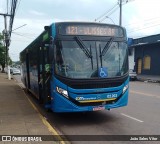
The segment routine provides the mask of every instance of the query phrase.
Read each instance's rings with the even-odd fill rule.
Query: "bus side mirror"
[[[44,26],[44,29],[46,32],[49,28],[49,26]]]

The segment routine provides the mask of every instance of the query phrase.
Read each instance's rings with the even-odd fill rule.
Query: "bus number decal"
[[[78,32],[77,27],[73,26],[68,26],[67,28],[67,32],[66,33],[71,34],[75,35],[73,34],[78,34]]]

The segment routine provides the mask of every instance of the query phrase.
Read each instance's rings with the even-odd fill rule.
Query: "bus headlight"
[[[128,84],[124,86],[123,89],[123,95],[125,93],[129,86]]]
[[[56,88],[57,92],[67,98],[70,98],[68,96],[68,92],[65,90],[61,88],[57,87]]]

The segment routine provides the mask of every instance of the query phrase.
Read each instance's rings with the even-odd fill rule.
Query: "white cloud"
[[[157,26],[160,25],[160,17],[159,15],[160,11],[159,4],[160,6],[160,1],[158,0],[147,1],[145,0],[135,0],[123,6],[123,20],[125,21],[124,26],[126,26],[128,34],[128,36],[133,37],[133,38],[140,37],[157,34],[158,33],[160,33],[160,28]]]
[[[37,37],[44,31],[44,26],[46,25],[50,25],[54,22],[53,21],[52,19],[36,19],[16,18],[15,20],[13,29],[14,29],[25,24],[27,24],[27,25],[16,30],[12,33],[11,40],[11,44],[9,48],[9,52],[11,57],[13,61],[18,61],[19,59],[19,53],[25,48]],[[58,22],[59,21],[63,21],[59,19],[54,19],[54,21]]]
[[[30,10],[29,13],[37,16],[45,16],[47,14],[33,10]]]
[[[25,24],[27,24],[27,25],[16,30],[12,34],[11,40],[11,44],[9,50],[10,55],[13,61],[17,61],[19,60],[19,56],[18,56],[21,51],[25,48],[37,37],[44,31],[44,26],[49,25],[50,25],[54,22],[66,21],[74,21],[71,19],[67,19],[65,20],[54,18],[56,19],[43,19],[25,18],[15,18],[15,20],[13,28],[14,29]],[[75,21],[81,21],[78,18],[74,20]]]
[[[12,33],[12,40],[10,48],[11,57],[15,60],[18,60],[19,57],[17,57],[18,53],[22,50],[41,33],[44,29],[44,25],[49,25],[54,22],[65,21],[94,21],[94,19],[101,15],[106,11],[113,7],[118,1],[118,0],[72,0],[35,0],[33,1],[30,0],[26,1],[21,1],[20,5],[18,9],[18,12],[15,18],[13,28],[14,29],[24,24],[28,24],[26,26],[16,30],[15,32],[19,33],[24,36],[19,36]],[[160,10],[159,6],[160,4],[160,0],[154,0],[150,1],[144,0],[134,0],[131,2],[126,3],[128,4],[123,5],[123,14],[122,19],[123,17],[122,25],[127,27],[128,36],[132,36],[134,38],[138,36],[142,37],[146,35],[151,35],[156,33],[160,33],[160,28],[156,25],[160,24],[160,15],[159,17]],[[119,24],[119,8],[113,14],[109,16],[116,24]],[[0,7],[0,11],[5,11],[6,6],[4,4],[6,4],[5,0],[0,0]],[[4,24],[3,17],[1,17],[0,22],[0,30],[3,30]],[[109,19],[105,19],[104,23],[113,23]],[[156,18],[153,20],[151,19]]]
[[[137,16],[144,19],[149,18],[150,18],[154,17],[159,16],[160,11],[159,4],[160,6],[160,1],[158,0],[147,1],[145,0],[137,0],[136,2],[135,0],[135,5],[136,11],[138,14]]]

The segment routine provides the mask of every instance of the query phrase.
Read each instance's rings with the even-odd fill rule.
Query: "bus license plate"
[[[95,107],[94,106],[93,111],[95,111],[105,110],[105,107],[103,106],[99,107]]]

